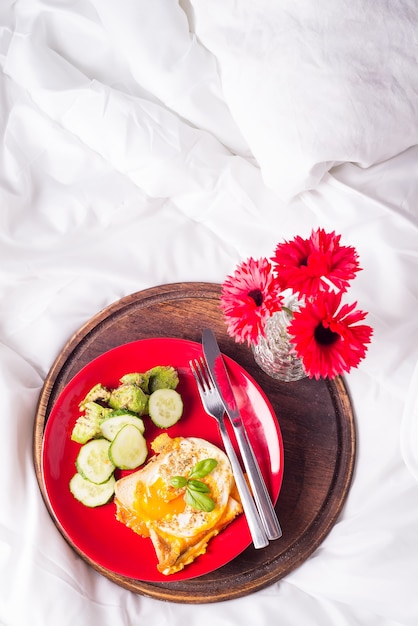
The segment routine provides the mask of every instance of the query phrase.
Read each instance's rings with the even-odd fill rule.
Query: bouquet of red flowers
[[[249,259],[238,265],[233,275],[227,277],[223,283],[220,303],[227,325],[228,333],[238,342],[256,343],[259,335],[263,335],[266,320],[284,307],[284,294],[289,291],[298,296],[301,306],[294,312],[288,327],[288,332],[297,355],[302,361],[305,372],[311,378],[333,378],[357,366],[364,357],[373,332],[370,326],[358,323],[365,319],[367,313],[356,309],[357,303],[342,305],[342,299],[351,281],[360,269],[357,252],[353,247],[340,245],[341,236],[319,229],[312,231],[308,240],[298,236],[291,240],[278,244],[271,258]]]

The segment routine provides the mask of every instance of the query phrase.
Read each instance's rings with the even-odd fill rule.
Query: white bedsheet
[[[415,626],[418,622],[418,277],[418,10],[415,1],[302,2],[202,0],[118,0],[3,0],[0,7],[0,134],[0,363],[2,504],[0,508],[0,623],[6,626],[102,625],[196,626],[203,623],[297,626]],[[304,236],[318,226],[341,233],[346,244],[357,246],[363,270],[353,283],[351,294],[368,313],[375,334],[366,359],[346,379],[355,412],[358,435],[358,455],[353,483],[341,517],[314,555],[280,582],[247,597],[219,604],[192,605],[161,602],[131,593],[103,578],[78,558],[56,529],[44,505],[35,476],[32,455],[32,432],[37,400],[49,368],[73,332],[105,306],[130,293],[161,284],[184,281],[221,281],[244,257],[270,254],[278,241],[298,234]]]

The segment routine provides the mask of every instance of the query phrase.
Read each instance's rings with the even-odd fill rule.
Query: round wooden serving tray
[[[247,346],[236,344],[227,334],[219,307],[220,286],[212,283],[176,283],[149,289],[128,296],[104,309],[83,326],[68,342],[54,363],[46,379],[39,399],[34,428],[34,459],[37,478],[45,501],[49,508],[43,485],[41,462],[41,449],[44,428],[52,407],[64,387],[77,372],[93,359],[108,350],[128,342],[153,337],[173,337],[201,342],[202,329],[211,326],[217,337],[222,351],[243,366],[263,389],[273,406],[282,432],[285,458],[283,484],[276,507],[284,535],[260,551],[251,546],[233,561],[214,572],[201,577],[179,582],[150,583],[119,576],[96,564],[72,546],[92,567],[117,584],[132,591],[161,600],[185,603],[200,603],[217,602],[250,594],[279,580],[304,562],[321,543],[334,524],[343,506],[352,478],[355,455],[355,427],[350,401],[342,379],[338,377],[332,381],[305,379],[297,382],[283,383],[270,378],[257,367]]]

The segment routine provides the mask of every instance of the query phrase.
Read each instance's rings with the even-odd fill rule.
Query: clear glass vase
[[[257,342],[252,345],[253,356],[256,362],[261,369],[270,376],[276,379],[286,382],[300,380],[306,376],[301,359],[296,354],[293,344],[291,343],[287,328],[292,316],[292,312],[296,310],[301,304],[294,295],[286,297],[284,308],[280,311],[272,315],[267,321],[265,327],[265,336],[260,335]]]

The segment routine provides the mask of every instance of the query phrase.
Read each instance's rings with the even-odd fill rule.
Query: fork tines
[[[203,357],[198,358],[189,361],[189,365],[196,380],[198,387],[205,391],[209,389],[209,375],[205,361]]]

